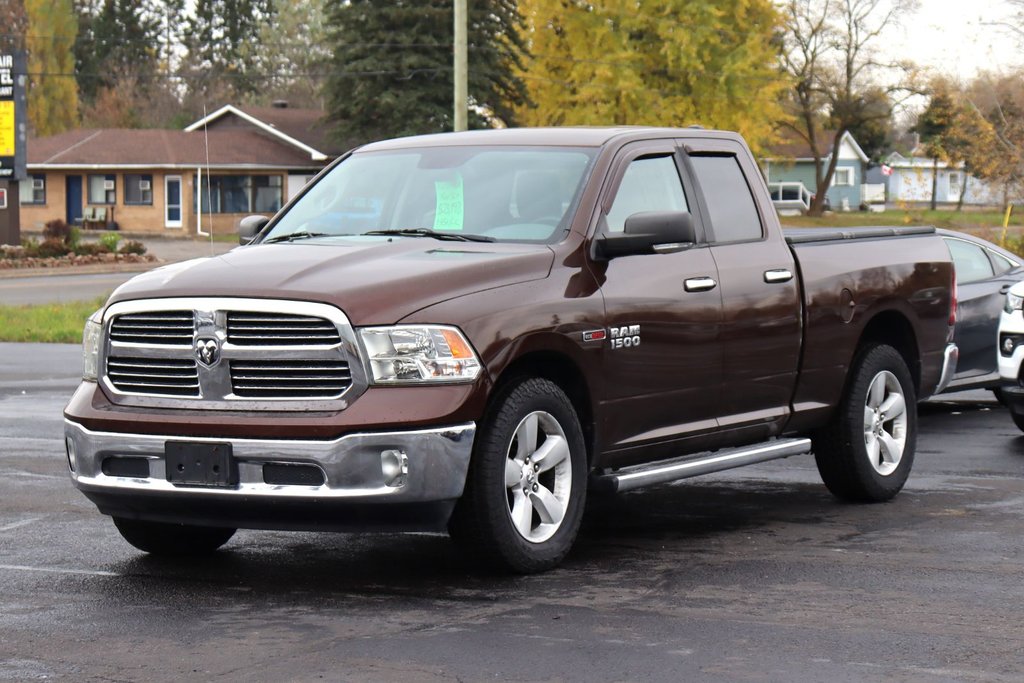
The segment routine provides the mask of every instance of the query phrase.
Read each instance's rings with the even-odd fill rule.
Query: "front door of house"
[[[165,226],[168,228],[181,228],[183,224],[182,219],[182,207],[181,196],[182,176],[165,176]]]
[[[83,214],[83,195],[82,176],[78,175],[67,175],[66,180],[66,222],[70,225],[80,224]]]

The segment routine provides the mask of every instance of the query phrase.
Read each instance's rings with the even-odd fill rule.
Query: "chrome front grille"
[[[165,396],[198,397],[200,393],[197,363],[193,360],[184,359],[150,358],[111,356],[107,358],[107,375],[112,385],[122,392]]]
[[[181,311],[162,311],[120,315],[112,320],[110,328],[110,340],[120,342],[160,345],[192,345],[194,326],[194,316],[192,311],[183,310]]]
[[[99,380],[114,403],[135,406],[229,410],[342,410],[367,388],[366,372],[360,358],[354,330],[342,311],[327,304],[278,300],[198,297],[137,300],[114,303],[104,313],[106,337],[100,356],[104,374]]]
[[[260,398],[306,396],[328,398],[339,397],[351,385],[351,375],[348,362],[342,361],[318,360],[300,360],[244,361],[230,361],[230,371],[233,390],[236,396]]]
[[[336,326],[330,321],[324,318],[286,314],[276,314],[229,311],[227,315],[227,339],[230,343],[241,346],[286,346],[323,344],[332,345],[340,342],[340,336]]]

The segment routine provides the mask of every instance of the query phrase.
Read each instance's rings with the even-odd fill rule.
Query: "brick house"
[[[80,129],[28,141],[28,178],[20,184],[21,226],[24,231],[40,231],[49,220],[60,219],[92,227],[113,227],[139,234],[187,235],[234,232],[238,219],[251,214],[273,215],[314,175],[342,151],[327,141],[321,111],[281,107],[251,108],[228,105],[182,130],[144,129]]]

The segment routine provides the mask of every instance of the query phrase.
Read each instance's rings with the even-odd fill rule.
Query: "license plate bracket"
[[[177,485],[225,488],[236,486],[238,482],[238,465],[232,454],[232,445],[228,443],[219,443],[176,441],[166,441],[165,446],[165,456],[167,479],[170,483]]]

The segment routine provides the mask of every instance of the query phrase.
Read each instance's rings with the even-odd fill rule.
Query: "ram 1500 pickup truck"
[[[202,553],[221,547],[238,528],[325,530],[370,529],[445,529],[484,559],[517,573],[549,569],[567,555],[579,528],[588,491],[615,492],[812,451],[826,487],[850,501],[887,501],[904,486],[914,458],[917,400],[940,390],[957,361],[950,331],[956,307],[949,251],[931,228],[783,231],[754,158],[738,134],[698,129],[501,129],[370,143],[335,161],[273,218],[249,217],[239,224],[244,245],[222,256],[166,266],[127,281],[87,323],[84,335],[85,378],[65,409],[67,458],[73,482],[136,548],[153,553]]]

